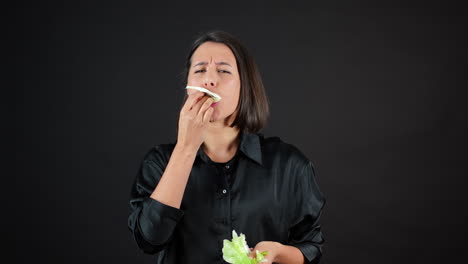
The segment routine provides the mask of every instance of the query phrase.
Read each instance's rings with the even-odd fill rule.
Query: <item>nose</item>
[[[204,84],[205,88],[215,88],[217,85],[218,81],[217,76],[215,72],[215,70],[207,70],[206,74],[205,75]]]
[[[207,87],[214,87],[215,85],[216,84],[212,81],[205,81],[204,85]]]

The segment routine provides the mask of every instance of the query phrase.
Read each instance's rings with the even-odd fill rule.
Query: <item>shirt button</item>
[[[222,192],[224,194],[226,194],[227,190],[225,189],[223,189]]]
[[[226,165],[225,168],[228,169],[231,167],[228,165]]]

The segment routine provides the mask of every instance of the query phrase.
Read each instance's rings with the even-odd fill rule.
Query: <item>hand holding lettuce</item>
[[[252,253],[246,242],[245,235],[241,233],[239,237],[234,229],[232,232],[232,241],[225,239],[223,241],[223,250],[222,248],[223,255],[223,259],[227,262],[233,264],[256,264],[262,262],[266,262],[265,255],[267,255],[267,251],[262,252],[256,251],[256,257],[253,259],[249,257],[249,254]]]

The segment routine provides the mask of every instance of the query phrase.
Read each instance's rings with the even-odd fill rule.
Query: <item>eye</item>
[[[218,70],[218,72],[223,73],[231,74],[232,73],[226,70]],[[204,69],[200,69],[202,70],[196,70],[194,73],[206,72],[206,70]]]

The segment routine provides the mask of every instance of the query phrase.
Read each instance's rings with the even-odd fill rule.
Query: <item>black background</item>
[[[56,2],[37,1],[32,3],[18,2],[3,9],[8,13],[7,42],[12,46],[4,51],[12,60],[5,63],[13,80],[10,92],[14,93],[14,176],[15,186],[6,203],[6,219],[13,221],[4,229],[15,237],[15,263],[153,263],[154,259],[138,250],[127,227],[128,200],[130,188],[142,157],[151,146],[176,140],[176,121],[183,94],[181,73],[191,40],[200,30],[221,29],[237,36],[249,49],[258,63],[269,97],[272,115],[270,122],[263,132],[267,136],[277,136],[301,149],[316,165],[318,182],[328,201],[321,218],[325,241],[323,263],[437,263],[466,260],[466,146],[465,66],[466,62],[466,12],[458,4],[421,2],[412,4],[377,6],[352,1],[299,4],[292,1],[276,4],[266,1],[175,2],[171,4],[163,2],[72,1]]]

